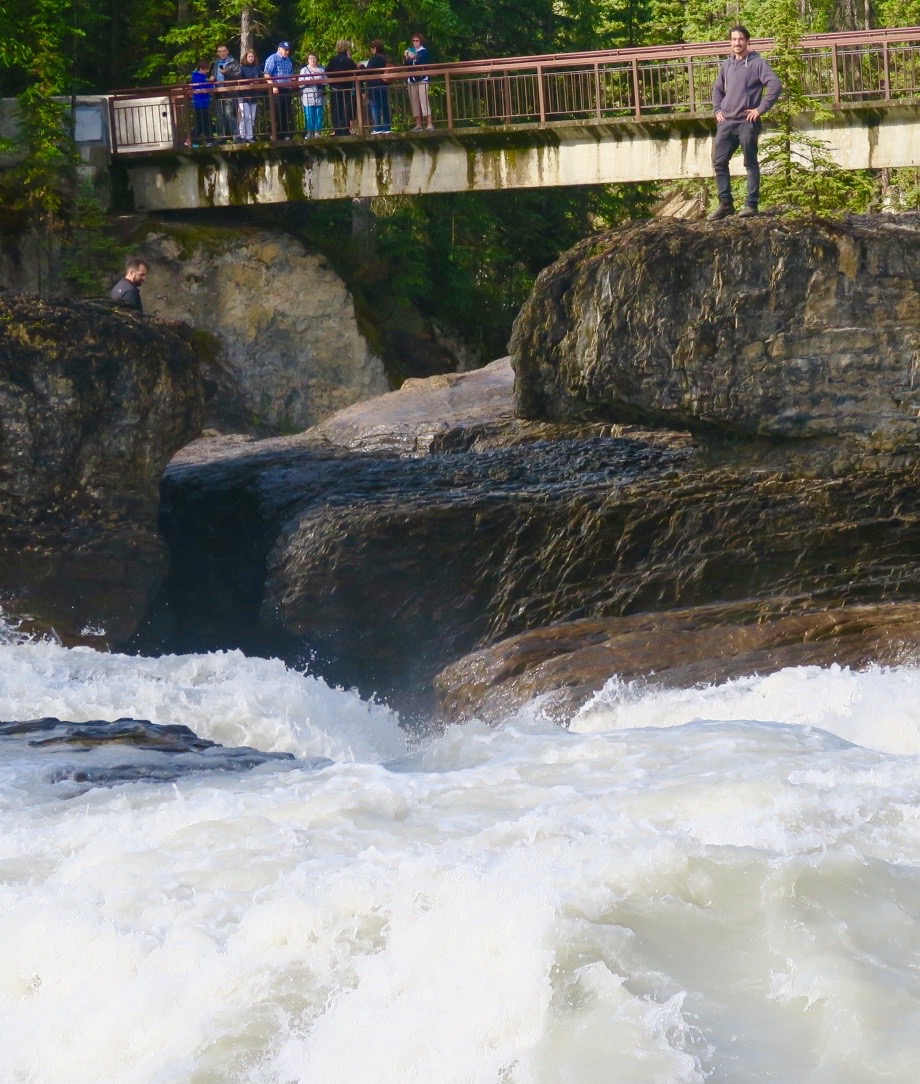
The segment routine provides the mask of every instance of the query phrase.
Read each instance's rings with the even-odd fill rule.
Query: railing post
[[[538,97],[539,119],[541,125],[546,124],[546,114],[545,101],[543,68],[542,64],[537,64],[537,81]]]
[[[502,78],[502,93],[503,101],[502,105],[503,111],[503,117],[506,123],[510,120],[511,114],[511,101],[510,78],[505,72]]]
[[[638,70],[638,62],[637,58],[633,58],[631,63],[634,100],[634,113],[637,118],[641,117],[641,107],[640,88]]]
[[[602,115],[601,104],[601,91],[600,68],[599,61],[595,61],[594,68],[595,111],[596,119],[600,120]]]
[[[113,96],[109,96],[107,101],[109,118],[109,141],[111,152],[114,157],[118,152],[118,143],[116,127],[114,100]]]
[[[834,99],[834,104],[839,106],[841,102],[838,63],[838,52],[837,43],[832,43],[832,76]]]
[[[444,73],[446,107],[446,117],[448,130],[453,130],[453,115],[452,92],[449,72]]]
[[[691,55],[687,61],[688,69],[689,93],[688,97],[689,101],[689,108],[692,113],[696,113],[696,102],[693,67],[693,60]]]
[[[191,144],[191,134],[189,122],[189,104],[184,89],[177,88],[170,92],[169,98],[173,127],[173,147],[177,150],[187,143]]]
[[[884,79],[884,97],[888,101],[891,97],[889,58],[889,44],[887,38],[883,41],[883,57]]]
[[[354,94],[356,126],[356,135],[363,136],[365,127],[365,107],[370,108],[370,104],[365,95],[370,92],[365,81],[356,76],[354,80]]]
[[[276,142],[278,138],[278,94],[273,81],[269,88],[269,92],[268,96],[269,100],[270,136],[271,142]]]

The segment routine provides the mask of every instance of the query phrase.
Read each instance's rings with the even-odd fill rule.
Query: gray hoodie
[[[735,121],[744,119],[746,111],[755,108],[762,114],[767,112],[779,99],[782,87],[779,79],[764,58],[755,51],[749,51],[743,60],[738,60],[733,56],[728,57],[722,64],[712,89],[712,101],[715,112],[722,112],[724,121]]]

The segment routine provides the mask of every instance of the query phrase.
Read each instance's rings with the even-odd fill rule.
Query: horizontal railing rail
[[[709,115],[711,87],[728,47],[725,41],[578,53],[490,59],[415,67],[394,67],[329,75],[322,85],[322,130],[307,130],[302,95],[316,81],[296,74],[283,81],[254,80],[115,91],[109,98],[113,154],[138,153],[216,145],[236,141],[285,141],[335,133],[362,137],[407,130],[428,116],[414,116],[410,80],[425,79],[432,126],[441,131],[457,131],[528,123],[547,126],[565,122],[678,115]],[[801,42],[802,76],[807,95],[832,106],[920,98],[920,27],[806,36]],[[758,38],[751,47],[768,54],[774,42]]]

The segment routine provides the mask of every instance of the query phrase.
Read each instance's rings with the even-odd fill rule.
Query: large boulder
[[[165,326],[130,310],[77,302],[51,302],[4,293],[0,298],[0,604],[8,618],[28,618],[36,629],[52,628],[67,642],[123,643],[132,635],[168,565],[168,554],[156,528],[159,480],[170,457],[199,432],[204,409],[203,379],[189,329]]]
[[[792,438],[858,438],[883,449],[917,441],[920,382],[916,378],[920,346],[920,215],[804,222],[769,216],[717,224],[653,220],[582,242],[544,272],[516,321],[511,343],[518,412],[527,418],[556,419],[591,417],[702,426],[749,435]]]
[[[232,229],[188,223],[161,223],[151,230],[139,248],[152,267],[143,295],[147,311],[187,323],[214,336],[220,357],[235,383],[239,402],[251,421],[273,430],[298,431],[355,402],[380,395],[389,387],[382,360],[372,349],[358,323],[353,296],[327,261],[287,233],[248,226]]]

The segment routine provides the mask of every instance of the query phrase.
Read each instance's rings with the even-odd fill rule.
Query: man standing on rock
[[[708,216],[710,221],[716,221],[734,214],[729,172],[729,160],[738,147],[742,148],[747,177],[747,197],[738,217],[756,216],[759,204],[760,172],[757,150],[762,116],[778,101],[782,89],[780,80],[760,54],[750,49],[750,34],[746,27],[737,24],[730,32],[731,55],[722,64],[712,89],[712,100],[718,125],[713,151],[713,162],[720,206]]]
[[[127,260],[124,275],[112,289],[110,296],[113,301],[119,304],[134,308],[140,312],[144,312],[140,293],[140,288],[145,281],[148,273],[148,266],[142,258],[133,255]]]

